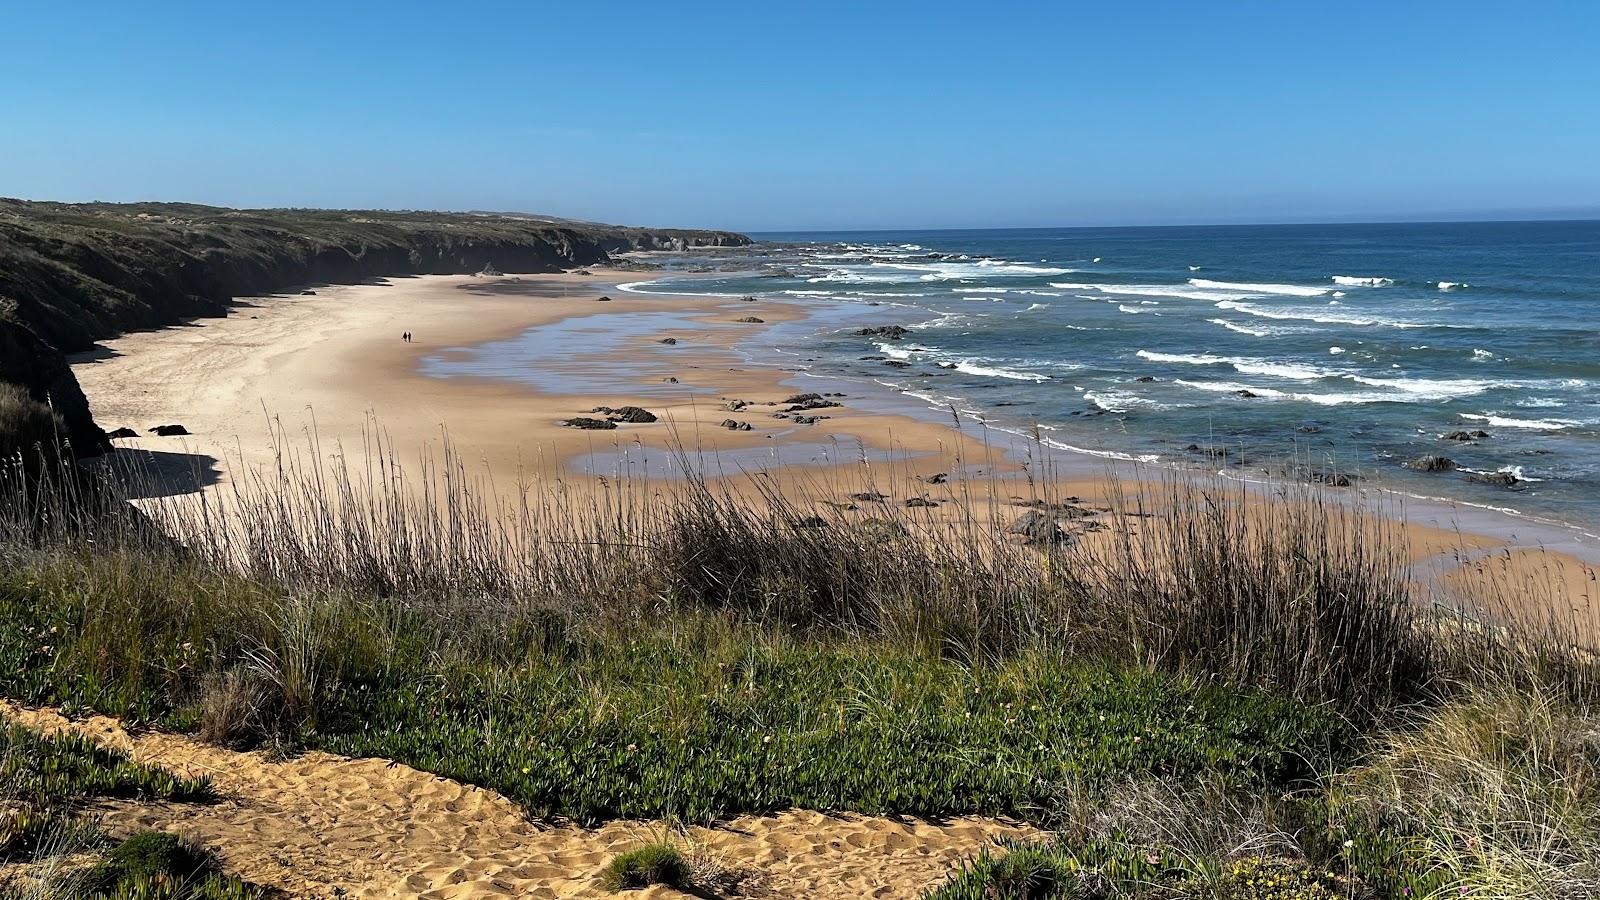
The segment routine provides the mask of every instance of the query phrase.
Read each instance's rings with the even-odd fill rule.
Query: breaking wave
[[[1472,414],[1462,413],[1458,416],[1464,419],[1483,422],[1492,426],[1499,427],[1550,430],[1562,430],[1582,424],[1571,420],[1539,420],[1521,419],[1493,414]]]
[[[1271,294],[1291,296],[1312,297],[1325,295],[1331,292],[1331,288],[1271,283],[1239,283],[1215,281],[1205,279],[1191,278],[1188,283],[1196,287],[1215,290],[1241,291],[1252,294]]]

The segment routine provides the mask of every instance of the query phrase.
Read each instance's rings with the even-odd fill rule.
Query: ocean
[[[755,247],[674,254],[621,290],[640,293],[772,297],[850,309],[849,316],[818,316],[765,347],[814,374],[876,382],[940,409],[955,407],[1005,430],[1034,430],[1055,447],[1109,457],[1240,469],[1291,459],[1317,472],[1339,472],[1405,493],[1516,512],[1594,530],[1600,518],[1600,222],[1474,223],[1034,229],[765,234]],[[1423,473],[1405,465],[1426,456],[1448,457],[1455,470]],[[908,328],[899,340],[858,334],[864,324]]]

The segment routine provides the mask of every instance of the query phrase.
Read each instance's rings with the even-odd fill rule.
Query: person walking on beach
[[[410,332],[403,332],[403,341],[408,343],[412,342],[412,337]]]

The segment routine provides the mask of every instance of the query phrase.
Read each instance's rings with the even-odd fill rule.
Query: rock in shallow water
[[[1433,473],[1453,471],[1459,466],[1455,461],[1447,457],[1432,455],[1424,455],[1411,460],[1402,465],[1406,468],[1423,472]]]

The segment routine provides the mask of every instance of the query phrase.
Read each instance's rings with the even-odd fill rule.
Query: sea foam
[[[1326,295],[1330,292],[1331,288],[1272,283],[1239,283],[1215,281],[1205,279],[1191,278],[1188,283],[1196,287],[1214,290],[1241,291],[1254,294],[1271,294],[1291,296],[1310,297]]]

